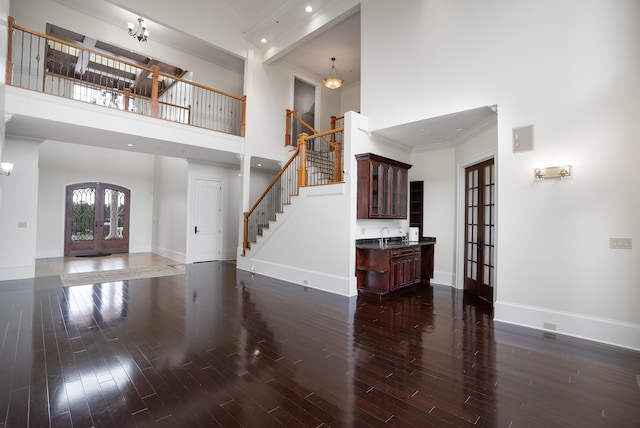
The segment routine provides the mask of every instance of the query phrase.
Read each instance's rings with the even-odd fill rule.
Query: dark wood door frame
[[[494,158],[487,160],[465,168],[465,193],[464,202],[465,217],[464,225],[465,229],[464,252],[464,287],[465,293],[481,299],[493,305],[495,278],[494,262],[495,258],[495,171]]]
[[[71,256],[89,255],[111,253],[126,253],[129,249],[130,190],[114,184],[93,182],[71,184],[66,187],[65,221],[64,238],[64,256]]]

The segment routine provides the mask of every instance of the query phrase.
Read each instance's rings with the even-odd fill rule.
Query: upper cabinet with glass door
[[[358,185],[357,218],[364,219],[407,219],[408,182],[408,171],[411,165],[370,153],[356,154],[358,165]]]

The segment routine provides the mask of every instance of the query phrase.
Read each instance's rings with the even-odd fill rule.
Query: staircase
[[[289,160],[283,167],[250,210],[244,213],[243,257],[256,243],[258,237],[263,235],[265,229],[269,229],[271,222],[275,222],[278,214],[283,214],[285,205],[291,205],[292,197],[299,195],[299,187],[316,186],[343,183],[342,165],[343,153],[343,143],[336,141],[336,135],[342,135],[343,127],[329,131],[312,135],[300,134],[297,147]]]

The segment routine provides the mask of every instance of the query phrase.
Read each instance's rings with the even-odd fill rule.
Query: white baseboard
[[[430,282],[433,284],[435,284],[447,286],[454,287],[455,281],[455,275],[450,272],[434,271],[434,275]]]
[[[572,313],[502,301],[496,301],[494,308],[494,320],[555,333],[562,334],[640,351],[640,325],[612,320],[593,317]]]
[[[164,248],[154,246],[151,251],[153,253],[170,259],[175,260],[181,263],[186,263],[186,254],[184,253],[178,252]]]
[[[321,290],[345,296],[353,296],[357,295],[356,281],[355,276],[352,278],[335,276],[320,272],[298,269],[291,266],[287,266],[239,256],[236,262],[237,268],[243,270],[263,275],[296,284],[302,286]]]
[[[11,280],[35,278],[35,264],[32,265],[15,267],[0,267],[0,281]]]
[[[64,256],[63,251],[53,250],[48,250],[46,251],[41,251],[36,253],[36,259],[59,258]]]

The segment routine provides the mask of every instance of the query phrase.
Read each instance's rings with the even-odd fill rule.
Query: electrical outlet
[[[555,331],[556,329],[556,325],[552,323],[545,322],[544,321],[543,326],[545,329]]]
[[[630,238],[611,238],[609,239],[610,243],[610,249],[632,249],[632,239]]]

